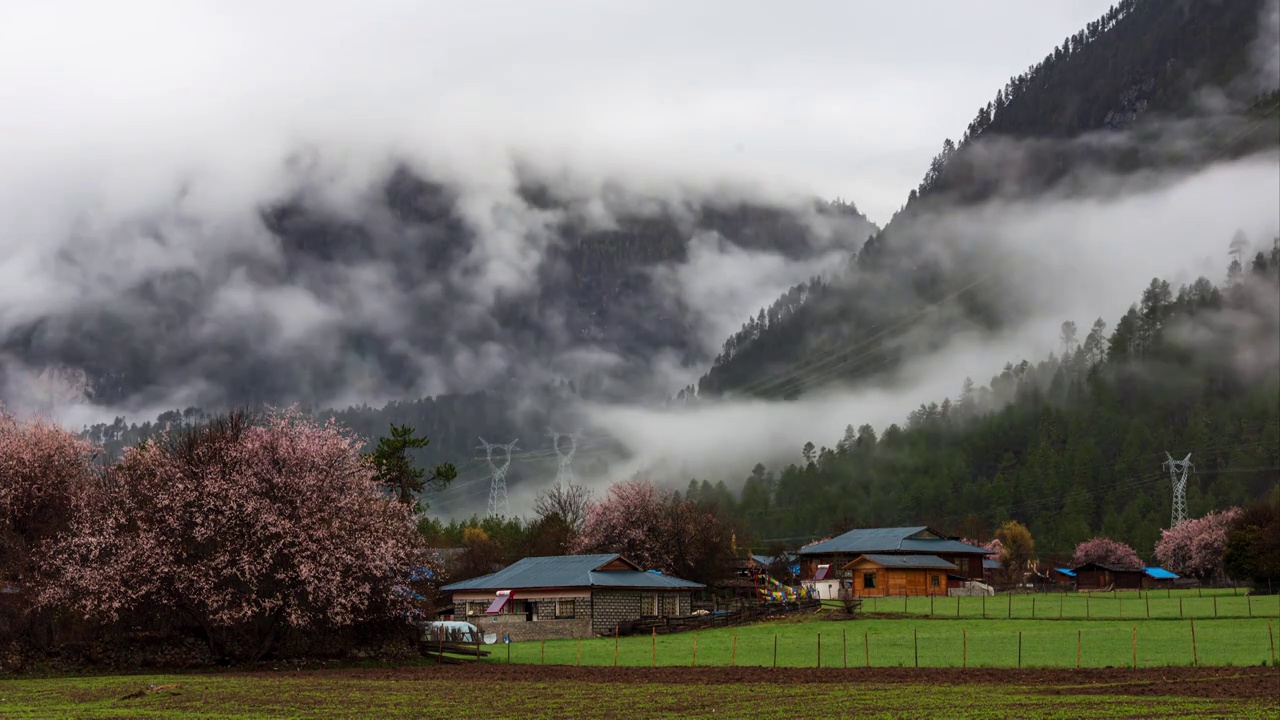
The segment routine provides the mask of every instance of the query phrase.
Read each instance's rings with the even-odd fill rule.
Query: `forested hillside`
[[[988,537],[1000,523],[1011,518],[1029,525],[1041,555],[1069,555],[1076,544],[1098,533],[1129,543],[1149,558],[1161,528],[1170,525],[1171,483],[1161,465],[1168,450],[1180,458],[1190,451],[1195,469],[1187,495],[1191,515],[1263,497],[1280,483],[1280,242],[1277,238],[1268,250],[1232,263],[1229,282],[1221,289],[1206,279],[1175,289],[1155,278],[1135,306],[1110,326],[1100,318],[1087,329],[1070,321],[1062,326],[1063,354],[1008,365],[983,388],[967,381],[957,397],[919,407],[904,423],[881,430],[849,427],[836,448],[803,447],[804,461],[776,472],[758,464],[737,498],[723,486],[694,485],[687,494],[719,503],[741,528],[739,537],[763,547],[776,543],[794,547],[812,538],[857,527],[927,524],[965,537]]]
[[[1124,0],[998,90],[993,100],[980,108],[958,143],[949,138],[902,209],[882,231],[868,241],[846,272],[797,286],[730,339],[695,391],[704,396],[731,394],[784,398],[832,380],[858,380],[892,371],[904,356],[900,328],[924,308],[945,303],[950,311],[930,332],[938,343],[960,322],[993,329],[1017,321],[1017,305],[1003,301],[1012,291],[999,275],[992,277],[993,252],[950,236],[937,214],[991,199],[1029,198],[1048,192],[1087,193],[1096,174],[1193,168],[1215,159],[1241,156],[1280,144],[1280,78],[1260,77],[1253,63],[1263,1],[1178,3],[1161,0]],[[875,362],[851,362],[855,355],[875,355]],[[822,369],[804,369],[822,359]]]

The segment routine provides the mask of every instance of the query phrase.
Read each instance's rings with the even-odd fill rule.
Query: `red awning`
[[[485,614],[496,614],[500,613],[505,604],[511,599],[511,595],[508,593],[497,596],[490,606],[486,609]]]

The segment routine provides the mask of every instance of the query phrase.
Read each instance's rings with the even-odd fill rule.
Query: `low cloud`
[[[680,486],[691,477],[742,481],[755,463],[797,463],[804,442],[834,447],[847,425],[870,424],[880,430],[922,405],[958,395],[966,376],[983,385],[1008,362],[1036,361],[1061,350],[1060,323],[1073,319],[1083,332],[1100,316],[1111,328],[1156,276],[1177,286],[1204,276],[1222,286],[1229,261],[1228,245],[1236,230],[1243,230],[1259,250],[1270,248],[1270,239],[1280,234],[1280,156],[1270,153],[1159,180],[1099,178],[1098,186],[1121,191],[1095,195],[992,202],[977,207],[947,210],[913,220],[911,233],[942,234],[962,247],[982,243],[992,261],[982,276],[1001,290],[1002,301],[1018,308],[1017,323],[994,335],[963,326],[958,315],[945,312],[941,322],[922,321],[920,334],[903,336],[910,360],[895,376],[883,378],[878,387],[821,386],[795,401],[704,400],[696,405],[662,409],[632,406],[592,406],[586,411],[591,423],[627,447],[632,459],[616,468],[615,479],[643,471]],[[1213,322],[1236,327],[1236,337],[1257,339],[1228,349],[1240,370],[1253,372],[1280,362],[1274,343],[1280,328],[1280,311],[1249,315],[1223,314]],[[1178,329],[1191,347],[1216,354],[1229,351],[1195,339],[1217,330],[1203,325]],[[933,353],[925,345],[947,332],[945,346]]]

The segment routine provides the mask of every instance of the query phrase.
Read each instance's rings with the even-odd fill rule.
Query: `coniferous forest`
[[[1129,311],[1109,324],[1100,317],[1086,329],[1071,321],[1062,324],[1062,353],[1035,361],[1010,362],[984,386],[967,380],[957,396],[919,407],[903,423],[880,429],[849,426],[835,448],[798,448],[802,461],[776,471],[758,463],[736,498],[725,486],[694,482],[687,495],[717,503],[737,521],[749,543],[790,547],[853,527],[926,524],[966,537],[989,537],[1001,523],[1013,517],[1030,526],[1042,554],[1069,557],[1076,544],[1098,533],[1131,544],[1147,557],[1171,517],[1171,480],[1163,465],[1166,450],[1180,457],[1191,451],[1195,470],[1187,492],[1191,516],[1268,497],[1280,477],[1280,244],[1276,239],[1269,253],[1259,252],[1243,264],[1233,259],[1223,288],[1203,278],[1178,290],[1156,278]]]

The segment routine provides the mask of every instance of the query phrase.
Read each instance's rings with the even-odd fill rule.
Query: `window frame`
[[[877,572],[873,570],[874,571],[863,571],[863,585],[864,589],[877,589]]]

